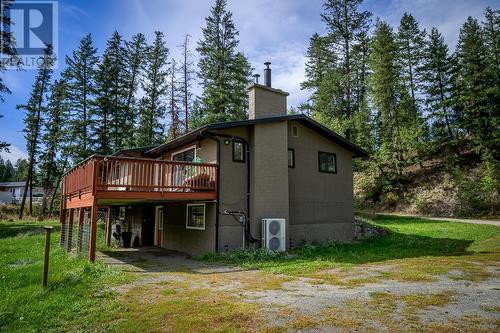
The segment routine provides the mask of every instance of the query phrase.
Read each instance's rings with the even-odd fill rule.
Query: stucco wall
[[[295,149],[295,168],[288,168],[289,180],[290,210],[289,235],[293,247],[300,245],[305,241],[340,240],[348,240],[353,238],[354,234],[353,198],[352,187],[353,176],[352,167],[352,153],[297,122],[289,122],[288,127],[288,147]],[[335,153],[337,162],[337,174],[319,172],[318,163],[318,151]],[[292,137],[291,126],[298,126],[298,137]]]
[[[285,218],[287,222],[287,232],[288,234],[289,206],[287,160],[288,143],[287,134],[287,121],[258,124],[254,126],[251,144],[251,219],[252,231],[255,236],[261,236],[261,220],[265,218]],[[287,235],[285,239],[289,239]]]
[[[230,138],[220,137],[221,144],[220,157],[221,161],[220,170],[221,179],[220,188],[220,212],[229,211],[242,211],[248,214],[247,209],[247,167],[248,159],[245,154],[245,162],[234,162],[232,156],[232,143]],[[243,243],[243,230],[242,225],[231,216],[221,214],[219,218],[219,247],[220,251],[230,250],[234,249],[241,248]],[[236,128],[231,129],[221,130],[217,132],[226,136],[233,136],[249,140],[249,128]],[[223,142],[229,140],[228,145]]]
[[[173,204],[164,206],[164,247],[172,250],[184,252],[193,255],[201,255],[205,253],[214,251],[215,247],[215,203],[206,203],[206,225],[205,230],[186,229],[186,204]]]
[[[162,158],[166,160],[171,160],[171,156],[177,152],[185,149],[192,146],[196,145],[196,156],[201,158],[204,163],[216,163],[217,149],[216,142],[210,139],[204,139],[197,141],[195,141],[183,147],[173,151],[162,154]]]

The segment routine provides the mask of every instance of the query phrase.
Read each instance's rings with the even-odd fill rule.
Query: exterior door
[[[155,206],[143,205],[142,216],[141,234],[142,240],[142,246],[153,246],[155,241],[154,237],[155,233]]]
[[[164,237],[163,233],[164,215],[164,207],[162,206],[157,206],[155,210],[155,240],[154,245],[156,246],[163,247],[164,245],[163,239]]]

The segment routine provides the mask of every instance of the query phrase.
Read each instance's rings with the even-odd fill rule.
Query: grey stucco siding
[[[164,247],[167,249],[183,252],[193,255],[201,255],[208,252],[213,252],[215,248],[215,203],[211,202],[205,202],[206,209],[205,226],[205,230],[186,229],[186,204],[173,204],[164,206]]]
[[[306,241],[349,240],[354,237],[354,228],[353,197],[352,186],[353,182],[352,163],[352,153],[297,122],[289,122],[288,127],[288,148],[294,149],[295,155],[295,168],[288,168],[290,205],[289,236],[292,246],[299,246]],[[318,155],[319,151],[334,153],[336,157],[337,173],[327,173],[319,172]],[[292,126],[298,126],[298,138],[292,135]]]

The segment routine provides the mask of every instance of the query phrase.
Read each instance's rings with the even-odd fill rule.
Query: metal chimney
[[[271,70],[269,66],[270,66],[271,62],[266,62],[263,64],[267,67],[264,70],[264,82],[265,86],[270,87],[271,87]]]
[[[254,81],[254,83],[258,84],[259,83],[259,79],[260,75],[259,74],[255,74],[253,75],[255,83]]]

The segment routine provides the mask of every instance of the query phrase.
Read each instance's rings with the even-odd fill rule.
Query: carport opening
[[[112,247],[127,248],[150,247],[155,245],[155,205],[130,205],[128,206],[111,206],[111,243]]]

